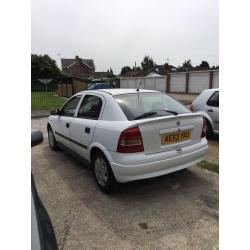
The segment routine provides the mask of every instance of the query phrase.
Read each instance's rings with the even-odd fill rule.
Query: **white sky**
[[[138,67],[145,54],[152,56],[156,64],[162,64],[169,59],[169,63],[175,66],[181,65],[184,60],[190,59],[195,67],[202,60],[206,60],[212,65],[219,64],[219,27],[218,0],[87,0],[32,0],[32,53],[47,54],[57,61],[60,67],[58,52],[62,58],[74,58],[76,54],[83,58],[92,58],[96,66],[96,71],[105,71],[110,67],[118,74],[124,65],[133,66],[136,60]]]

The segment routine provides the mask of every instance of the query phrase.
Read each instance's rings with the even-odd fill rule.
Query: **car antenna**
[[[136,91],[139,92],[139,89],[142,83],[142,81],[141,79],[139,86]]]

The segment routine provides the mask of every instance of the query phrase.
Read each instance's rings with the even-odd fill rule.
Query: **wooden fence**
[[[77,79],[73,78],[67,78],[69,79],[65,79],[58,84],[58,88],[57,93],[58,91],[58,96],[66,97],[70,97],[76,93],[82,91],[86,90],[87,88],[87,83],[82,81],[82,80]]]

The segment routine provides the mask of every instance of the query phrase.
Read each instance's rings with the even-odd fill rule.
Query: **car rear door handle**
[[[66,123],[66,127],[69,128],[70,126],[70,124],[68,123]]]
[[[90,132],[90,128],[89,127],[85,127],[85,133],[89,134]]]
[[[210,110],[206,110],[209,112],[214,112],[213,109],[208,109]]]

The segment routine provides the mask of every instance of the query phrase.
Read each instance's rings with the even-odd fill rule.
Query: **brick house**
[[[67,73],[71,76],[78,77],[88,77],[94,73],[95,73],[95,67],[93,59],[83,59],[78,56],[76,56],[75,59],[63,59],[62,57],[61,61],[62,71],[63,71]]]

